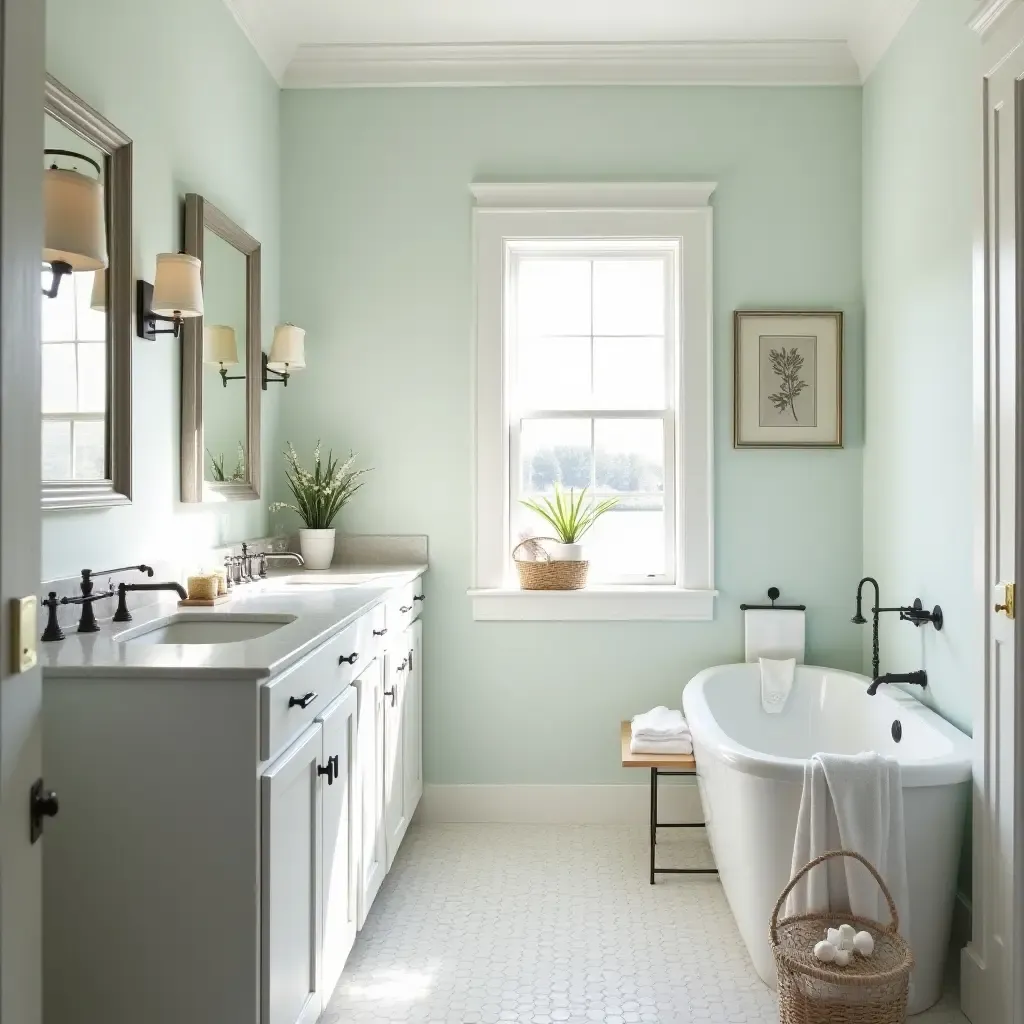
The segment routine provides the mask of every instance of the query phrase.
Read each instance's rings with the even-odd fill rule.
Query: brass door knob
[[[1004,586],[1004,599],[1003,603],[998,603],[993,607],[997,613],[1002,612],[1006,614],[1008,618],[1015,619],[1015,583],[1007,583],[1002,586]]]

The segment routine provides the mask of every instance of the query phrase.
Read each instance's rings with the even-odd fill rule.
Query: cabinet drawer
[[[423,580],[419,578],[397,590],[387,600],[387,619],[388,639],[393,642],[396,635],[400,634],[416,619],[421,615],[425,598]]]
[[[260,759],[267,760],[298,736],[342,691],[373,656],[372,651],[359,643],[364,621],[372,616],[367,615],[351,625],[284,673],[263,686],[260,695]],[[364,632],[371,633],[368,623]]]

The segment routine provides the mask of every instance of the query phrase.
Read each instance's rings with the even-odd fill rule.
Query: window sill
[[[475,621],[713,621],[716,590],[687,590],[679,587],[638,585],[634,586],[595,586],[576,591],[527,591],[501,588],[468,590]]]

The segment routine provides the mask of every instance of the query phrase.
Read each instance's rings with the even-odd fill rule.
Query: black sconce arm
[[[268,368],[269,361],[267,353],[262,354],[262,390],[268,390],[268,383],[282,383],[286,388],[291,375],[286,371],[282,372]]]

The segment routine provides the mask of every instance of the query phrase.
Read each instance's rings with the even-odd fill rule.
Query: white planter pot
[[[561,561],[585,561],[585,556],[582,544],[563,544],[553,543],[546,546],[549,552],[552,560]]]
[[[304,561],[304,568],[308,570],[321,570],[329,568],[332,564],[335,548],[335,529],[299,529],[299,542],[300,552]]]

